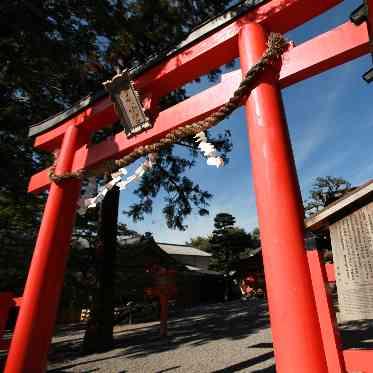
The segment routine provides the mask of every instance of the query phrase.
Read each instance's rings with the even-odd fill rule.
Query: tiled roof
[[[167,243],[158,243],[157,241],[157,245],[164,251],[168,254],[171,255],[179,255],[200,256],[209,257],[212,255],[211,254],[201,250],[195,248],[190,246],[173,244]]]
[[[223,273],[215,271],[210,270],[202,269],[198,267],[187,265],[186,266],[186,267],[188,270],[203,274],[217,275],[222,276],[223,276]]]

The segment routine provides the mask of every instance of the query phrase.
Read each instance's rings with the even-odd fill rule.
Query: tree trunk
[[[107,194],[100,207],[98,221],[98,234],[96,246],[95,257],[97,281],[91,308],[91,314],[84,337],[83,350],[86,353],[90,353],[106,351],[112,348],[113,344],[113,324],[114,312],[115,262],[117,242],[118,209],[119,205],[119,189],[114,186]]]

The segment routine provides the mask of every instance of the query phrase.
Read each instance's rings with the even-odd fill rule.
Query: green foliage
[[[212,250],[210,241],[212,237],[211,234],[210,236],[204,237],[198,236],[194,238],[193,238],[188,242],[184,243],[187,245],[196,248],[206,252],[211,252]]]
[[[350,190],[351,184],[343,178],[339,177],[325,176],[327,177],[317,177],[314,182],[310,191],[308,200],[305,202],[304,207],[306,216],[310,216],[318,212],[332,202],[339,198],[344,194]]]
[[[37,232],[35,228],[40,223],[40,208],[44,199],[43,196],[38,196],[28,195],[22,190],[20,185],[24,179],[23,172],[24,171],[21,167],[18,179],[13,175],[2,175],[2,184],[0,187],[0,243],[1,247],[0,254],[0,291],[12,291],[21,296],[28,267],[31,257],[30,245],[35,240]],[[4,149],[0,145],[1,153]]]
[[[170,228],[177,228],[184,231],[186,227],[183,223],[184,218],[191,214],[193,207],[197,208],[200,215],[202,216],[207,214],[208,201],[212,196],[209,192],[203,191],[198,184],[194,184],[192,180],[182,175],[184,171],[190,168],[194,165],[194,161],[185,159],[172,154],[172,150],[162,152],[160,159],[153,169],[144,176],[141,181],[139,187],[134,193],[138,196],[140,202],[133,205],[127,210],[127,214],[131,216],[135,221],[142,220],[145,213],[152,213],[152,207],[153,199],[162,188],[167,193],[164,199],[165,205],[163,209],[163,213],[166,219],[167,226]]]
[[[0,12],[0,23],[3,28],[0,52],[1,67],[0,72],[0,175],[2,182],[0,188],[0,237],[1,289],[21,291],[40,219],[43,197],[36,197],[26,193],[29,177],[52,161],[49,155],[35,152],[32,146],[33,140],[27,137],[28,127],[68,107],[77,100],[92,92],[102,89],[102,82],[113,75],[116,67],[128,67],[146,61],[151,55],[170,48],[198,24],[224,10],[230,1],[212,0],[175,2],[170,0],[77,1],[22,1],[5,1]],[[135,222],[151,211],[152,201],[162,188],[167,194],[164,211],[168,227],[184,229],[183,219],[195,208],[202,215],[207,214],[208,201],[212,195],[181,173],[194,166],[194,159],[197,155],[194,143],[186,141],[179,145],[190,149],[189,160],[175,156],[173,147],[164,151],[162,162],[159,166],[161,177],[156,175],[156,168],[140,185],[136,192],[139,198],[138,203],[128,209]],[[79,217],[77,234],[95,234],[94,215],[90,212],[86,223]],[[225,156],[231,148],[229,131],[212,140]],[[185,98],[185,91],[180,89],[161,100],[163,108]],[[81,253],[83,259],[89,254],[78,250],[69,262],[71,266]],[[68,277],[67,283],[76,284],[76,279]],[[216,71],[209,74],[212,79],[216,77]],[[73,296],[81,300],[80,292]],[[71,299],[68,291],[66,299]],[[152,185],[146,184],[151,179]]]
[[[252,243],[253,248],[256,249],[260,247],[261,246],[260,235],[260,231],[258,227],[255,227],[251,233]]]
[[[214,226],[216,229],[216,231],[221,230],[223,230],[230,227],[233,227],[235,223],[235,219],[232,215],[225,213],[220,213],[216,215],[214,219]]]
[[[218,214],[215,220],[215,227],[218,226],[223,228],[213,230],[213,234],[206,237],[198,236],[185,243],[196,248],[213,254],[210,267],[211,269],[224,272],[229,272],[229,270],[236,262],[240,256],[248,254],[254,249],[260,248],[259,228],[255,228],[251,233],[246,233],[244,229],[240,228],[234,226],[235,219],[232,215],[223,213],[225,214]]]
[[[213,232],[212,238],[210,239],[211,251],[213,255],[213,262],[211,266],[211,269],[222,271],[226,273],[231,269],[233,264],[239,259],[240,254],[251,250],[253,243],[251,237],[251,235],[241,228],[234,227],[235,219],[231,214],[221,213],[216,215],[214,222],[215,229]]]

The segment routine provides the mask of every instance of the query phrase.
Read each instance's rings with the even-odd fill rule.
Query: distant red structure
[[[332,322],[329,309],[325,307],[326,298],[314,297],[315,278],[309,273],[322,268],[315,255],[309,268],[304,243],[303,211],[297,177],[281,95],[281,89],[368,53],[370,49],[368,27],[373,27],[373,0],[366,0],[369,10],[366,18],[368,22],[357,26],[348,21],[334,29],[296,46],[290,47],[277,71],[273,68],[262,76],[249,97],[241,103],[245,106],[261,239],[276,366],[277,373],[317,373],[346,371],[338,342],[331,330]],[[265,50],[268,33],[272,31],[285,33],[322,13],[340,2],[340,0],[274,0],[256,2],[258,6],[238,14],[223,25],[197,37],[189,44],[140,72],[135,80],[135,84],[148,108],[155,113],[158,100],[164,95],[240,56],[241,69],[224,75],[220,83],[158,114],[152,128],[129,139],[122,133],[99,144],[88,146],[90,136],[94,131],[112,124],[118,120],[109,97],[85,99],[74,109],[59,115],[33,128],[36,148],[51,152],[58,152],[56,175],[91,167],[108,158],[119,158],[143,144],[149,144],[167,134],[170,130],[206,117],[224,104],[230,97],[249,68],[259,60]],[[37,373],[45,370],[48,350],[53,331],[80,188],[80,181],[70,179],[57,184],[49,181],[47,169],[31,177],[29,191],[35,193],[50,189],[23,297],[19,315],[4,373]],[[359,371],[362,361],[372,358],[372,352],[365,351],[346,368]],[[373,372],[373,364],[370,364],[364,373]],[[323,282],[319,272],[317,280],[323,289]],[[326,337],[325,324],[330,332]],[[335,364],[331,370],[331,358]]]
[[[240,284],[240,288],[243,295],[248,297],[255,294],[256,289],[260,289],[260,284],[259,286],[260,280],[260,276],[264,276],[262,275],[264,274],[252,273],[242,279]]]
[[[168,270],[159,266],[153,266],[150,270],[153,276],[153,286],[149,288],[145,289],[145,293],[150,299],[155,298],[159,300],[160,308],[160,335],[163,337],[167,336],[168,308],[168,304],[170,299],[175,299],[177,291],[176,282],[176,271],[172,269]]]

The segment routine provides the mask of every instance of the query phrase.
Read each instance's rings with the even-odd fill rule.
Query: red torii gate
[[[301,199],[288,131],[281,100],[281,89],[370,52],[367,24],[356,26],[348,22],[339,27],[289,50],[284,56],[279,82],[274,72],[267,73],[245,102],[254,180],[261,236],[273,341],[277,371],[281,373],[319,373],[328,371],[304,244],[303,214]],[[150,144],[175,128],[202,119],[223,105],[238,85],[244,73],[260,58],[266,47],[267,33],[271,31],[285,33],[341,2],[341,0],[273,0],[264,3],[225,26],[143,72],[134,82],[148,108],[153,108],[160,97],[190,81],[240,56],[241,70],[223,75],[220,83],[162,112],[157,116],[153,128],[129,139],[122,133],[97,145],[88,145],[89,134],[118,120],[108,97],[100,99],[78,113],[56,122],[56,126],[36,138],[34,147],[51,152],[58,152],[56,174],[92,167],[108,158],[119,158],[143,144]],[[31,177],[28,191],[36,193],[49,188],[49,193],[23,297],[22,303],[5,370],[6,373],[41,372],[45,370],[48,350],[53,331],[80,189],[80,181],[71,179],[58,184],[50,183],[47,169]],[[368,24],[373,25],[373,16],[370,12]],[[373,9],[373,0],[367,0],[367,4]]]

